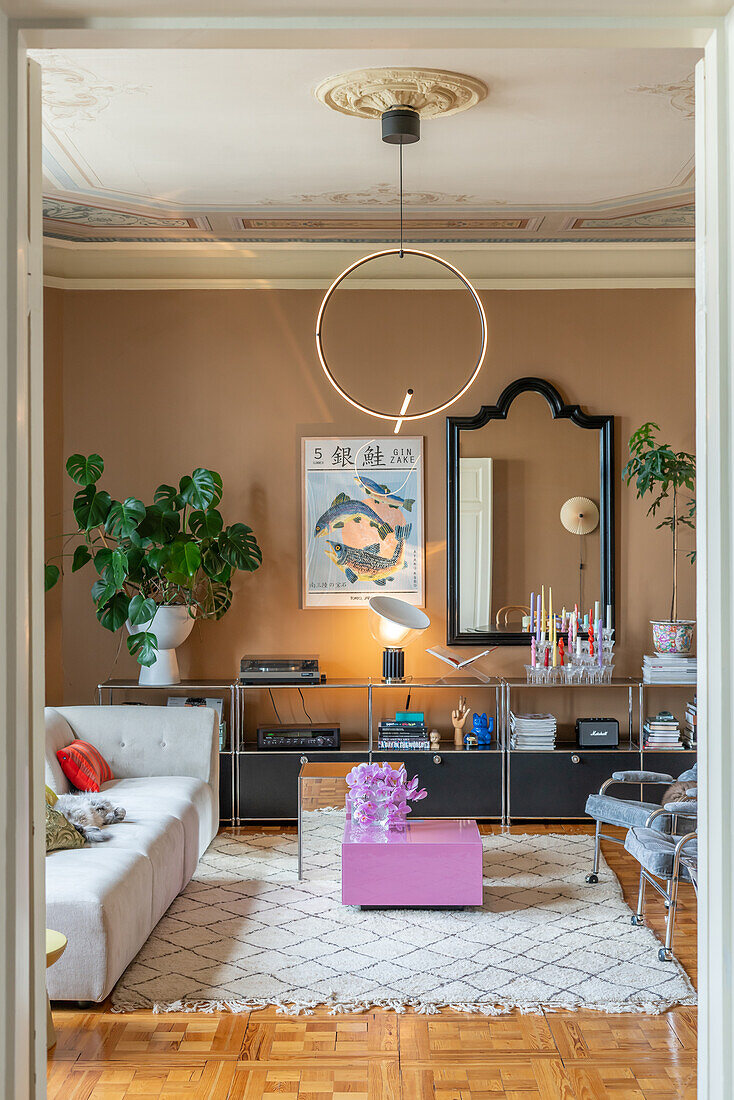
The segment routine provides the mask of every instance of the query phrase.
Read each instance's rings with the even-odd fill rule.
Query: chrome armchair
[[[650,816],[661,808],[658,804],[608,795],[607,790],[614,785],[661,785],[666,787],[674,782],[674,777],[666,773],[639,770],[635,771],[617,771],[603,783],[598,793],[589,796],[586,803],[586,813],[596,821],[593,869],[586,877],[586,883],[594,884],[599,881],[600,844],[602,839],[624,846],[624,839],[602,831],[604,825],[617,826],[628,830],[634,827],[646,827]],[[670,833],[672,820],[656,816],[651,827],[662,833]],[[696,782],[697,766],[679,775],[679,781],[690,781],[692,785]]]
[[[665,944],[657,953],[661,961],[673,961],[672,949],[680,881],[691,882],[697,895],[697,830],[689,825],[697,822],[697,801],[669,803],[651,813],[644,828],[630,828],[625,839],[625,848],[640,864],[640,877],[637,910],[630,921],[637,926],[644,924],[645,887],[648,883],[663,897],[667,910]],[[654,825],[664,817],[670,818],[670,834],[662,833]],[[688,830],[679,836],[676,829],[680,818],[688,824]],[[693,796],[697,788],[691,788],[685,792]]]

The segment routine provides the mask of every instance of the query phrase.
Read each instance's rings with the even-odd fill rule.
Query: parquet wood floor
[[[57,1006],[53,1014],[59,1040],[48,1061],[48,1100],[284,1100],[692,1100],[696,1095],[696,1009],[683,1006],[655,1016],[569,1012],[481,1017],[447,1011],[432,1017],[383,1011],[334,1017],[318,1011],[312,1016],[284,1017],[271,1008],[238,1016],[226,1014],[115,1015],[105,1003],[90,1010]],[[683,887],[675,951],[694,982],[696,977],[696,917],[693,891]],[[620,846],[605,843],[603,853],[620,880],[629,904],[636,903],[637,866]],[[663,903],[648,890],[647,921],[660,937],[664,927]],[[587,832],[585,825],[518,826],[517,832]]]

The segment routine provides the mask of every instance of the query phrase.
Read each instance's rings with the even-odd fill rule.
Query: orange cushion
[[[114,778],[109,765],[96,748],[87,742],[80,740],[75,740],[69,745],[57,751],[57,756],[62,770],[73,786],[82,791],[99,792],[101,784]]]

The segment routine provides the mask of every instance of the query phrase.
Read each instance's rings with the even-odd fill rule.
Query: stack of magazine
[[[686,683],[696,686],[697,668],[697,658],[671,654],[644,655],[642,668],[643,676],[643,682],[647,684]]]
[[[643,728],[643,748],[650,750],[666,751],[684,749],[680,737],[680,728],[678,720],[669,712],[661,711],[656,716],[647,718]]]
[[[693,700],[688,702],[686,706],[685,723],[681,735],[685,749],[697,749],[697,698],[695,695]]]
[[[515,750],[550,751],[555,748],[556,738],[556,718],[550,714],[535,714],[517,715],[510,713],[511,732],[511,748]]]
[[[410,717],[397,717],[393,720],[385,720],[378,723],[378,749],[383,750],[411,751],[426,750],[430,748],[429,734],[425,723],[423,714],[416,713]]]

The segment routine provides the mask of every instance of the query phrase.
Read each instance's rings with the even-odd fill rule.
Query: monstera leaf
[[[142,594],[138,593],[131,598],[128,609],[128,618],[131,626],[139,626],[150,621],[156,613],[156,605],[153,599],[149,598],[144,598]]]
[[[193,577],[201,566],[201,552],[199,546],[193,541],[176,541],[171,545],[170,560],[172,572],[188,577]]]
[[[128,637],[127,642],[127,647],[129,652],[137,661],[142,666],[149,667],[154,664],[157,658],[157,649],[158,643],[155,634],[148,632],[139,632]]]
[[[145,509],[145,517],[139,525],[138,534],[158,545],[162,545],[171,541],[179,531],[180,523],[180,514],[176,511],[171,510],[162,504],[155,504]]]
[[[111,505],[105,524],[106,530],[115,537],[129,538],[146,515],[146,509],[142,502],[135,498],[129,497],[123,502],[114,501]]]
[[[223,528],[223,520],[220,512],[214,508],[206,510],[194,510],[189,517],[189,528],[199,539],[214,538],[219,535]]]
[[[75,483],[84,486],[93,485],[98,481],[104,469],[104,462],[100,455],[93,454],[86,457],[80,454],[73,454],[66,462],[66,471]]]
[[[154,503],[159,505],[168,510],[173,510],[181,507],[182,502],[175,487],[167,484],[161,484],[156,489],[153,497]]]
[[[81,544],[75,548],[72,560],[72,572],[76,572],[89,562],[91,560],[92,556],[90,551],[86,544]]]
[[[60,575],[60,569],[55,565],[46,563],[44,575],[45,591],[49,591],[58,582]]]
[[[121,592],[116,592],[109,601],[97,610],[97,617],[103,627],[112,632],[117,631],[125,622],[128,616],[129,597]]]
[[[112,503],[110,495],[104,491],[96,491],[93,484],[89,484],[75,495],[73,505],[74,516],[81,531],[89,531],[104,525]]]
[[[179,493],[185,503],[198,510],[205,510],[211,505],[219,503],[222,495],[222,479],[218,473],[202,468],[198,468],[190,475],[183,476],[179,483]]]
[[[219,551],[226,562],[237,569],[245,571],[255,571],[262,562],[262,554],[251,528],[241,523],[236,523],[226,528],[218,538]]]

